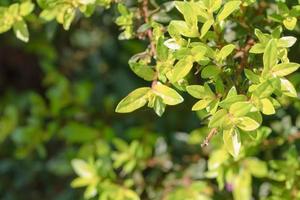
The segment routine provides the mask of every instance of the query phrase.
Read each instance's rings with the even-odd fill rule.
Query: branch
[[[142,2],[141,13],[142,17],[143,15],[144,21],[144,22],[148,24],[150,22],[149,15],[149,0],[143,0]],[[156,49],[155,45],[153,41],[153,35],[152,28],[149,28],[146,32],[146,34],[149,40],[150,44],[150,55],[153,56],[155,55]]]
[[[218,131],[217,128],[213,128],[209,133],[201,145],[202,148],[208,146],[208,145],[213,137],[217,132]]]

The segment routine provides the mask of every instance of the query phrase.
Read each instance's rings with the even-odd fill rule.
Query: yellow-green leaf
[[[237,126],[241,129],[245,131],[253,131],[257,129],[260,125],[258,122],[253,119],[249,117],[242,117],[238,118],[238,121]]]
[[[17,38],[25,42],[28,42],[29,40],[29,34],[27,26],[27,24],[22,19],[17,21],[16,21],[13,26],[13,29],[15,34]]]
[[[280,78],[280,88],[284,95],[291,97],[297,97],[297,92],[295,88],[291,82],[284,78]]]
[[[297,18],[295,17],[287,17],[283,22],[284,26],[289,30],[294,30],[295,27],[297,23]]]
[[[171,73],[171,76],[169,77],[172,82],[176,82],[180,80],[186,76],[189,73],[193,66],[193,64],[192,60],[188,57],[187,57],[178,61],[173,69]]]
[[[198,99],[202,99],[206,97],[205,88],[203,86],[199,85],[189,85],[191,86],[187,86],[186,89],[189,94],[194,97]]]
[[[272,68],[272,73],[273,75],[281,77],[286,76],[298,70],[300,66],[300,64],[296,63],[282,63],[277,65]]]
[[[253,157],[252,157],[245,159],[245,163],[247,167],[252,175],[259,178],[266,177],[268,175],[268,171],[267,166],[265,162]]]
[[[233,116],[238,117],[244,116],[250,112],[253,107],[253,104],[247,101],[243,102],[237,102],[231,105],[229,111]]]
[[[116,112],[121,113],[126,113],[131,112],[143,106],[147,103],[148,99],[148,93],[152,90],[148,87],[141,87],[143,88],[139,88],[133,91],[120,102],[119,103],[116,108]]]
[[[216,113],[212,115],[212,117],[209,122],[209,125],[208,126],[212,128],[214,127],[214,128],[218,127],[222,127],[223,125],[224,120],[228,120],[228,115],[226,114],[228,114],[226,110],[224,109],[222,109],[216,112]]]
[[[236,10],[238,9],[241,3],[241,1],[230,1],[226,3],[223,8],[218,15],[217,18],[218,21],[222,21],[224,20],[231,14]]]
[[[201,29],[201,38],[203,38],[209,30],[213,24],[214,22],[214,20],[212,19],[210,19],[206,21],[203,25]]]
[[[221,61],[226,59],[233,51],[235,49],[235,45],[231,44],[224,46],[217,55],[217,60],[221,60]]]
[[[207,107],[211,102],[211,100],[201,100],[197,102],[192,108],[193,111],[196,111],[201,110]]]
[[[238,157],[240,151],[241,145],[241,143],[240,134],[238,130],[234,128],[231,129],[223,131],[223,139],[225,147],[230,154],[234,157]]]
[[[260,100],[261,104],[261,109],[262,113],[266,115],[270,115],[275,114],[275,109],[272,103],[268,98],[265,98]]]
[[[183,102],[184,99],[173,89],[162,84],[158,83],[153,88],[153,92],[157,95],[162,98],[163,102],[164,103],[168,105],[176,105],[182,102]]]

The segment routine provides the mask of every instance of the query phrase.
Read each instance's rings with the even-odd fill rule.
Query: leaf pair
[[[131,112],[137,109],[143,107],[148,101],[148,107],[154,108],[158,115],[162,115],[164,108],[165,105],[176,105],[184,101],[183,100],[183,99],[175,90],[160,83],[156,83],[152,88],[148,87],[139,88],[133,91],[127,96],[122,100],[119,103],[116,108],[116,112],[122,113],[126,113]]]

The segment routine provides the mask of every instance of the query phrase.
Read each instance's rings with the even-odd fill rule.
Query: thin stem
[[[208,146],[210,142],[214,135],[218,132],[217,128],[213,128],[209,133],[201,145],[202,148]]]

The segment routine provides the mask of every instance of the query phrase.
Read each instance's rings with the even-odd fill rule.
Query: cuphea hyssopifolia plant
[[[136,55],[129,61],[129,65],[135,74],[144,79],[151,82],[151,86],[136,89],[127,96],[117,105],[116,112],[123,113],[131,112],[146,105],[151,108],[160,116],[164,113],[166,105],[176,105],[183,102],[183,98],[176,90],[185,91],[199,100],[191,109],[202,113],[208,121],[208,127],[212,129],[205,142],[206,145],[215,133],[222,133],[225,146],[230,154],[237,158],[241,148],[241,132],[254,132],[262,125],[262,114],[267,115],[275,114],[275,109],[281,105],[276,99],[281,96],[298,97],[295,88],[285,77],[298,69],[300,65],[289,61],[287,56],[289,48],[296,42],[296,38],[290,36],[281,37],[282,27],[275,28],[270,34],[264,33],[258,29],[253,30],[254,34],[250,33],[253,41],[245,44],[250,50],[251,57],[246,51],[240,52],[241,47],[233,42],[229,44],[224,41],[224,34],[225,24],[233,17],[239,14],[238,10],[245,5],[240,1],[229,1],[225,3],[220,0],[214,1],[205,0],[194,2],[187,2],[175,1],[175,7],[183,16],[184,20],[173,20],[169,23],[168,30],[170,38],[166,38],[161,25],[154,22],[150,23],[153,29],[152,46],[144,52]],[[193,76],[191,72],[193,68],[197,68],[196,77],[201,76],[201,85],[190,84]],[[242,61],[237,58],[240,53],[245,53]],[[262,62],[253,62],[253,60],[261,58],[262,53]],[[151,54],[155,45],[155,54]],[[258,41],[254,42],[255,37]]]

